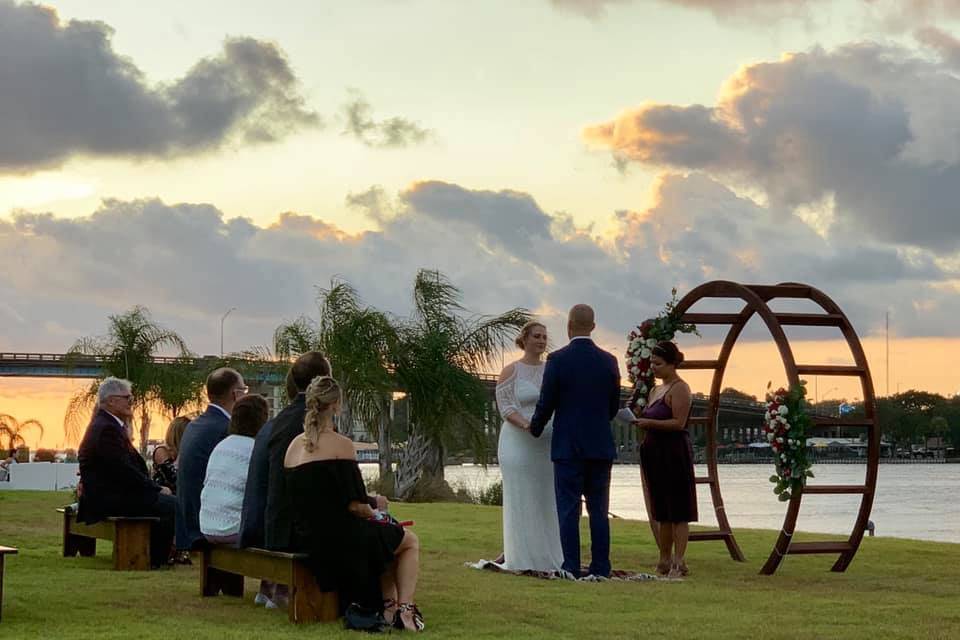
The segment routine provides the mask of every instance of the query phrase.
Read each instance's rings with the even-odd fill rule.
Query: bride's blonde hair
[[[330,410],[333,405],[341,401],[342,393],[339,383],[332,376],[316,376],[306,389],[306,403],[307,409],[304,421],[305,448],[309,453],[315,450],[320,435],[331,429],[323,427],[323,418]]]

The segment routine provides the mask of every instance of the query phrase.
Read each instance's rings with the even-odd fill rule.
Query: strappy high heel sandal
[[[415,603],[400,603],[394,618],[393,623],[394,628],[401,630],[409,630],[403,620],[403,614],[409,611],[412,615],[412,619],[416,632],[424,631],[425,624],[421,613]]]
[[[672,564],[669,562],[658,562],[655,569],[657,575],[663,577],[668,576],[671,572],[672,568]]]

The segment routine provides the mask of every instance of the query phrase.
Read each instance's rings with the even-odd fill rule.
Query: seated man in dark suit
[[[303,426],[306,411],[305,392],[311,381],[317,376],[331,375],[330,365],[322,353],[308,351],[297,359],[291,369],[291,374],[298,393],[295,399],[274,418],[267,445],[268,479],[264,518],[264,546],[268,549],[281,551],[290,549],[293,522],[291,501],[286,486],[284,470],[284,458],[291,441],[304,431]],[[251,461],[251,468],[256,462],[256,456]]]
[[[83,490],[80,496],[78,519],[90,525],[107,517],[123,516],[158,517],[160,521],[154,524],[151,534],[151,565],[155,568],[165,564],[170,553],[176,510],[176,500],[167,488],[161,487],[150,479],[145,461],[134,448],[128,436],[125,421],[133,418],[133,400],[130,381],[109,377],[100,384],[98,392],[98,410],[87,429],[79,449],[79,467]]]
[[[268,488],[269,467],[268,446],[275,418],[271,418],[256,435],[248,469],[241,519],[239,547],[264,547],[264,519]],[[288,403],[295,401],[299,392],[293,380],[292,369],[287,372],[285,384]]]
[[[218,443],[226,437],[232,410],[237,400],[248,392],[241,375],[233,369],[221,368],[214,371],[206,379],[206,390],[210,404],[205,412],[189,423],[181,439],[178,460],[177,480],[178,484],[177,501],[176,546],[179,551],[189,550],[205,539],[199,527],[200,497],[210,455]]]

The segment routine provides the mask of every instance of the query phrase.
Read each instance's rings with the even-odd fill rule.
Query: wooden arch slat
[[[676,311],[687,322],[698,324],[730,324],[716,361],[692,361],[686,368],[714,369],[707,416],[690,420],[706,423],[706,462],[709,475],[697,479],[697,484],[709,484],[719,531],[691,533],[691,540],[724,540],[732,558],[741,562],[745,559],[733,533],[724,507],[717,466],[717,423],[723,378],[732,351],[744,327],[754,315],[760,316],[770,333],[782,359],[788,384],[799,385],[801,372],[822,372],[826,375],[854,375],[861,380],[866,418],[845,422],[850,425],[865,426],[868,430],[868,454],[866,478],[863,485],[821,485],[811,489],[810,494],[862,494],[861,504],[851,534],[846,542],[791,543],[803,496],[802,491],[792,493],[778,538],[760,573],[773,574],[787,554],[840,553],[832,571],[844,571],[855,556],[868,521],[875,491],[879,459],[880,437],[875,418],[875,396],[868,364],[859,339],[848,319],[836,303],[817,288],[797,283],[782,283],[775,285],[746,285],[728,281],[712,281],[696,287],[677,303]],[[796,326],[831,326],[840,328],[854,358],[854,366],[797,365],[790,343],[783,329],[783,325]],[[705,298],[740,298],[745,304],[740,313],[688,313],[692,306]],[[767,303],[776,298],[809,299],[821,307],[825,314],[775,313]]]

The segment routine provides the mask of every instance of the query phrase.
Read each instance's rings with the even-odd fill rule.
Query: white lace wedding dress
[[[515,570],[560,571],[563,560],[556,506],[553,465],[551,461],[552,420],[538,439],[505,420],[501,427],[498,448],[498,456],[503,482],[503,533],[504,569]],[[527,419],[531,418],[540,394],[544,365],[531,365],[516,361],[512,376],[496,387],[496,397],[500,414],[505,418],[515,411]]]

